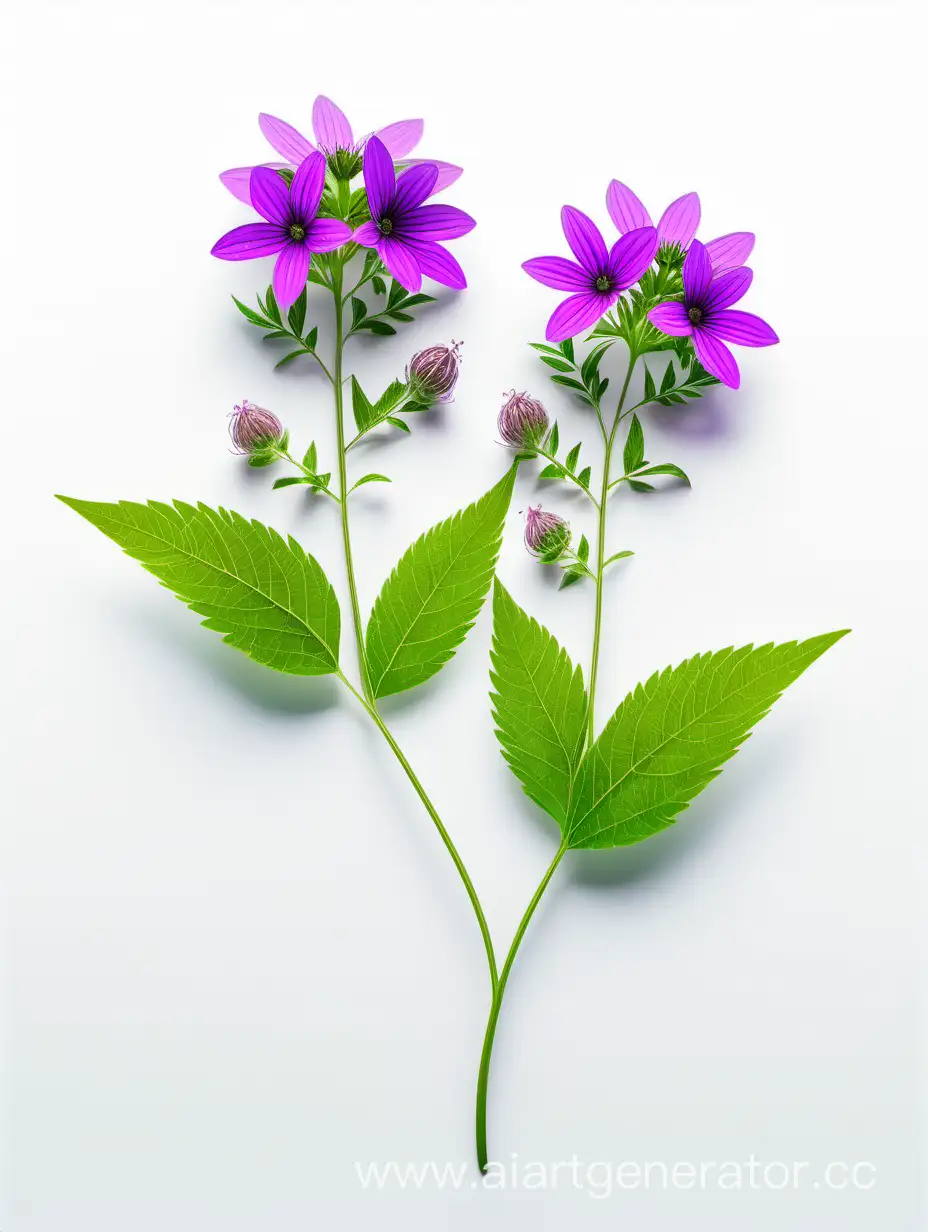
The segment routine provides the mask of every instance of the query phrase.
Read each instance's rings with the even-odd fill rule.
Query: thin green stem
[[[478,1162],[481,1173],[486,1173],[488,1163],[487,1140],[487,1101],[490,1065],[495,1034],[507,982],[517,954],[532,917],[567,848],[566,839],[561,845],[540,883],[525,912],[514,937],[495,988],[485,1035],[478,1075],[476,1107],[476,1139]]]
[[[494,995],[497,989],[498,977],[495,953],[487,921],[475,888],[459,853],[431,800],[397,742],[373,702],[360,694],[340,671],[338,676],[364,708],[378,728],[406,774],[434,824],[462,880],[476,916],[485,947]]]
[[[603,470],[601,497],[598,509],[598,542],[595,596],[595,612],[591,664],[588,690],[587,743],[591,745],[595,738],[595,713],[594,706],[600,651],[603,603],[603,582],[606,558],[606,534],[607,508],[612,454],[618,427],[623,417],[622,411],[637,358],[635,352],[631,350],[626,374],[619,400],[614,421],[606,442]]]

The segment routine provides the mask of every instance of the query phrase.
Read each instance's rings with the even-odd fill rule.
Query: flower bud
[[[529,507],[526,515],[525,542],[527,549],[543,563],[552,563],[560,557],[569,545],[571,537],[570,525],[557,514],[543,511],[540,505],[535,508]]]
[[[425,405],[450,401],[458,378],[460,363],[460,344],[453,341],[451,346],[436,345],[415,353],[406,370],[406,379],[413,397]]]
[[[282,424],[272,412],[256,406],[243,399],[242,405],[236,405],[231,415],[230,432],[236,453],[248,455],[279,445],[284,434]]]
[[[498,430],[501,438],[504,443],[515,448],[532,448],[540,445],[548,429],[549,421],[547,412],[542,403],[525,392],[517,393],[512,389],[509,394],[498,415]]]

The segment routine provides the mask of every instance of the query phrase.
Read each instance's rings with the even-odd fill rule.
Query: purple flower
[[[564,206],[560,214],[564,235],[578,262],[555,256],[537,258],[524,262],[522,268],[536,280],[555,289],[573,292],[552,314],[546,329],[546,340],[557,342],[573,337],[599,320],[617,301],[621,292],[634,284],[651,264],[658,250],[658,233],[651,225],[636,229],[621,237],[608,251],[600,231],[588,216],[571,206]]]
[[[279,445],[283,435],[283,426],[274,414],[267,410],[256,406],[243,399],[242,405],[236,405],[230,415],[231,421],[229,427],[236,453],[250,455],[257,451]]]
[[[417,352],[412,358],[406,370],[406,380],[416,401],[426,405],[451,401],[459,375],[461,343],[452,341],[452,346],[436,345]]]
[[[525,392],[518,393],[513,389],[506,396],[506,400],[500,410],[497,423],[499,433],[503,443],[516,448],[539,446],[547,431],[550,419],[542,403]]]
[[[534,508],[529,507],[526,515],[525,542],[528,551],[544,563],[552,563],[560,557],[569,545],[571,537],[570,525],[557,514],[543,511],[540,505]]]
[[[376,250],[391,275],[408,291],[419,292],[424,274],[453,289],[464,289],[467,283],[460,265],[436,240],[460,237],[476,226],[474,218],[456,207],[438,204],[422,205],[434,190],[438,172],[434,164],[425,162],[404,171],[397,179],[391,157],[382,141],[373,135],[365,146],[363,171],[371,219],[356,230],[352,237],[355,243]]]
[[[758,316],[729,307],[741,299],[751,284],[753,273],[747,266],[730,270],[713,279],[711,263],[706,247],[699,241],[693,240],[683,264],[684,300],[661,303],[648,313],[649,320],[664,333],[673,336],[690,336],[698,359],[706,370],[731,388],[739,388],[740,374],[734,357],[724,343],[731,342],[751,347],[774,345],[780,340],[770,326]]]
[[[346,223],[333,219],[316,217],[324,186],[326,167],[325,156],[315,151],[302,161],[289,187],[278,173],[263,167],[255,167],[251,173],[251,200],[256,211],[267,221],[238,227],[224,235],[212,248],[212,254],[225,260],[239,261],[279,253],[273,276],[274,293],[281,308],[286,311],[297,299],[305,286],[312,254],[334,250],[351,238],[351,231]]]
[[[343,112],[325,96],[318,96],[313,106],[312,123],[316,146],[286,122],[264,113],[259,116],[260,129],[272,146],[287,162],[264,165],[277,169],[297,166],[318,147],[330,160],[334,173],[343,172],[343,178],[350,178],[360,170],[362,152],[368,137],[356,141],[351,127]],[[418,164],[421,160],[406,157],[421,139],[424,127],[422,119],[399,121],[376,132],[393,159],[407,166]],[[247,204],[251,204],[250,191],[251,166],[224,171],[219,177],[233,195]],[[454,182],[462,173],[462,168],[449,163],[429,160],[440,169],[432,192],[436,193]]]
[[[686,251],[694,236],[700,220],[700,203],[697,193],[690,192],[672,202],[663,213],[657,225],[660,245],[676,245],[682,253]],[[614,179],[609,186],[606,199],[608,212],[620,234],[642,227],[652,225],[650,215],[638,197],[627,186]],[[755,241],[754,233],[734,232],[710,241],[706,246],[714,275],[743,265],[750,255]]]

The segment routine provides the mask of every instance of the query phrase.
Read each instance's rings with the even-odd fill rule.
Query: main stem
[[[359,693],[340,671],[342,681],[363,706],[382,734],[411,783],[434,824],[461,878],[473,908],[485,947],[494,996],[498,982],[498,976],[495,953],[487,921],[477,894],[463,861],[440,816],[413,769],[379,712],[371,686],[353,560],[349,528],[346,447],[343,413],[343,362],[344,340],[343,311],[343,264],[333,261],[332,274],[332,289],[335,302],[336,332],[333,380],[335,397],[340,509],[345,559],[363,694]]]
[[[478,1162],[481,1173],[485,1173],[488,1165],[487,1138],[487,1100],[490,1064],[496,1029],[508,978],[523,938],[535,911],[567,848],[566,840],[558,850],[524,913],[511,945],[494,992],[490,1013],[486,1029],[478,1076],[476,1114],[476,1137]]]

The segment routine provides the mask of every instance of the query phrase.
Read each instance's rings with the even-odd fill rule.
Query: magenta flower
[[[675,245],[684,253],[693,239],[700,220],[701,209],[698,194],[691,192],[677,199],[666,208],[657,225],[660,245]],[[650,215],[640,200],[628,187],[614,179],[609,186],[606,199],[608,212],[620,234],[642,227],[652,225]],[[734,232],[710,241],[706,246],[714,275],[743,265],[750,255],[755,241],[754,233]]]
[[[294,168],[318,147],[326,156],[331,158],[336,169],[355,174],[361,169],[361,156],[368,137],[356,140],[350,124],[342,111],[325,96],[318,96],[313,105],[312,124],[316,146],[292,126],[284,121],[263,113],[258,117],[261,131],[274,149],[287,162],[264,164],[274,169]],[[399,121],[375,132],[393,158],[408,167],[425,161],[406,157],[421,139],[424,127],[422,119]],[[221,172],[220,179],[233,195],[250,205],[250,167],[240,167]],[[446,162],[427,160],[440,169],[431,193],[436,193],[454,182],[462,173],[462,168]]]
[[[363,170],[371,221],[358,228],[351,237],[355,243],[376,250],[391,275],[408,291],[419,292],[424,274],[453,289],[466,288],[466,279],[458,262],[436,240],[456,238],[467,233],[476,225],[473,218],[456,207],[438,204],[422,205],[433,192],[438,173],[434,164],[424,162],[405,171],[397,178],[390,154],[378,136],[368,138],[364,153]]]
[[[661,303],[648,313],[649,321],[669,336],[690,336],[697,356],[705,369],[731,388],[739,388],[740,374],[735,358],[724,343],[731,342],[751,347],[761,347],[776,344],[780,340],[771,327],[758,316],[729,307],[741,299],[751,284],[753,273],[747,266],[730,270],[713,279],[711,263],[706,247],[699,241],[693,240],[683,264],[684,300]]]
[[[522,268],[532,277],[548,287],[574,292],[556,308],[547,325],[546,336],[548,341],[559,342],[572,337],[594,324],[615,304],[621,293],[636,282],[651,264],[658,250],[658,232],[650,225],[629,231],[608,250],[600,231],[588,216],[571,206],[563,206],[561,213],[561,222],[567,241],[578,263],[557,256],[541,257],[524,262]]]
[[[351,238],[351,231],[346,223],[333,219],[316,217],[324,186],[326,167],[325,156],[315,151],[301,162],[289,187],[277,172],[263,167],[255,167],[251,173],[251,201],[258,213],[268,221],[238,227],[224,235],[212,248],[212,254],[224,260],[240,261],[279,253],[273,276],[273,287],[278,304],[286,311],[296,301],[305,286],[312,254],[334,250]]]

